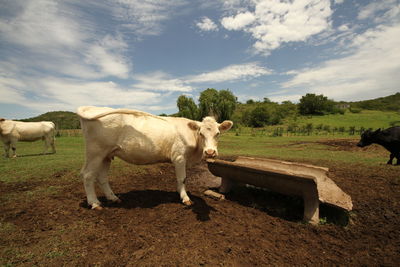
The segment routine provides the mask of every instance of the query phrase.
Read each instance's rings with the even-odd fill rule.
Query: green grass
[[[318,124],[328,125],[331,127],[343,127],[347,128],[353,126],[357,128],[363,127],[367,129],[370,128],[376,129],[379,128],[387,128],[391,126],[390,122],[396,121],[400,121],[400,114],[397,112],[390,112],[367,110],[362,110],[362,113],[352,113],[347,111],[344,115],[336,114],[321,116],[303,117],[305,116],[298,117],[294,122],[300,125],[311,123],[315,126],[320,125]]]
[[[378,148],[379,152],[374,151],[348,150],[350,151],[336,150],[322,143],[322,142],[333,139],[348,139],[354,141],[358,140],[358,137],[345,135],[333,136],[288,136],[280,137],[258,136],[241,135],[237,136],[232,133],[222,135],[219,146],[219,151],[222,156],[233,156],[238,155],[264,157],[286,160],[303,161],[310,161],[315,163],[331,161],[363,164],[370,165],[379,164],[388,160],[388,153],[383,149]]]
[[[237,137],[233,131],[222,135],[220,140],[219,149],[221,155],[241,155],[265,157],[303,161],[332,161],[358,163],[370,165],[371,164],[378,164],[387,160],[387,152],[383,149],[378,153],[375,151],[348,150],[350,151],[336,150],[332,149],[326,145],[319,143],[324,140],[339,138],[357,140],[358,136],[338,135],[334,136],[330,135],[322,136],[294,136],[272,137],[265,135],[258,135],[254,136],[242,134]],[[73,179],[79,179],[79,173],[84,161],[84,142],[82,137],[61,137],[56,140],[57,154],[40,155],[43,146],[42,142],[25,143],[21,142],[17,144],[17,152],[20,157],[14,158],[7,158],[1,157],[0,162],[0,182],[24,182],[29,181],[29,183],[40,182],[49,179],[57,179],[58,176],[64,176],[68,173],[67,177]],[[133,168],[120,168],[128,163],[116,159],[112,165],[111,174],[115,174],[124,175],[124,172],[131,172]],[[59,188],[56,185],[47,187],[44,191],[30,191],[30,195],[45,193],[48,194],[56,194]],[[148,167],[144,166],[137,166],[134,170],[138,172],[142,172]]]
[[[5,158],[2,156],[0,160],[0,182],[7,182],[38,181],[49,179],[48,178],[55,175],[60,172],[71,171],[78,174],[83,162],[83,155],[84,147],[83,138],[77,137],[70,137],[68,138],[58,138],[56,141],[56,145],[57,153],[43,155],[39,154],[43,151],[43,142],[21,142],[17,143],[17,158]]]

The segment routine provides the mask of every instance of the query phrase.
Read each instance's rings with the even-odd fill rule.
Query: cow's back
[[[388,136],[390,136],[391,139],[395,140],[400,141],[400,126],[394,126],[396,127],[391,127],[387,129],[383,130],[384,134]]]
[[[19,141],[33,141],[41,139],[47,135],[54,135],[54,131],[55,127],[53,122],[49,122],[45,121],[41,122],[24,122],[14,121],[15,125],[14,129],[12,133]]]
[[[112,114],[93,120],[89,120],[81,118],[82,131],[86,141],[87,156],[93,156],[99,153],[105,154],[109,157],[116,156],[128,162],[139,164],[143,164],[170,161],[173,150],[177,148],[181,142],[181,138],[174,125],[161,117],[151,116],[138,116],[131,114]]]

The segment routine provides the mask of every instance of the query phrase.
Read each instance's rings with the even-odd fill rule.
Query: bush
[[[351,113],[361,113],[362,109],[360,108],[351,107],[350,109],[349,109]]]
[[[250,112],[250,116],[249,121],[251,127],[261,127],[265,126],[268,122],[270,118],[270,116],[266,107],[262,106],[258,106]]]

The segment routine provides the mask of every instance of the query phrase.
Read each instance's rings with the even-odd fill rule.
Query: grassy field
[[[245,134],[236,136],[234,132],[230,132],[221,137],[219,147],[220,156],[227,156],[242,155],[263,157],[312,162],[316,164],[322,164],[327,161],[333,161],[355,163],[370,165],[381,163],[388,159],[388,152],[381,148],[375,145],[369,149],[360,149],[354,146],[358,138],[357,136],[340,135],[332,136],[328,135],[322,136],[295,136],[271,137],[264,135],[259,135],[253,136]],[[21,142],[17,144],[17,154],[20,156],[16,159],[6,159],[2,157],[0,160],[0,181],[4,182],[29,181],[40,181],[60,172],[71,172],[71,176],[78,176],[80,168],[82,167],[84,159],[84,142],[82,137],[61,137],[56,140],[57,154],[39,155],[44,145],[40,142],[27,143]],[[335,146],[325,144],[330,140],[345,140],[348,144],[348,150],[335,150]],[[112,166],[120,166],[126,164],[117,159]],[[135,167],[139,169],[143,167]]]
[[[382,148],[374,145],[364,150],[355,146],[359,139],[358,137],[345,135],[327,136],[288,136],[280,137],[252,136],[244,135],[236,136],[231,133],[221,137],[219,148],[221,155],[233,156],[234,155],[242,155],[273,158],[278,159],[305,162],[303,161],[311,162],[318,165],[325,164],[330,161],[343,162],[370,165],[378,164],[383,162],[388,159],[388,153]],[[345,150],[336,148],[345,145]],[[336,146],[335,142],[340,142]]]
[[[391,123],[396,122],[398,126],[400,122],[400,114],[397,112],[390,112],[367,110],[363,110],[359,113],[355,113],[347,112],[343,115],[339,114],[334,114],[322,116],[315,116],[309,117],[301,116],[297,118],[294,122],[298,124],[306,124],[311,123],[315,126],[320,124],[327,125],[331,127],[343,127],[347,128],[353,126],[357,128],[363,127],[367,129],[370,128],[376,129],[379,128],[386,128],[391,126]]]

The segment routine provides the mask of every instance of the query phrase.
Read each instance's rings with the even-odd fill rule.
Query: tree
[[[230,90],[222,90],[218,91],[212,88],[209,88],[201,92],[199,99],[199,109],[200,117],[211,116],[215,116],[216,120],[220,122],[225,120],[230,119],[236,107],[237,99]]]
[[[262,127],[268,123],[270,116],[266,107],[261,105],[259,105],[250,112],[249,119],[249,123],[251,127]]]
[[[218,120],[222,122],[222,121],[230,119],[236,107],[237,99],[230,90],[220,90],[219,92],[218,111]]]
[[[194,102],[193,99],[188,97],[184,95],[182,95],[178,97],[177,102],[178,109],[179,111],[178,116],[183,117],[194,120],[197,120],[199,116],[199,112],[198,108]]]
[[[269,98],[265,97],[264,98],[263,103],[272,103],[272,102]]]
[[[299,110],[300,114],[305,115],[321,115],[329,113],[333,113],[334,111],[335,104],[333,100],[329,100],[326,96],[313,94],[307,94],[301,98],[300,101],[299,106]]]
[[[219,94],[217,90],[213,88],[209,88],[201,92],[199,99],[199,105],[200,117],[202,118],[208,116],[212,116],[217,117],[217,104],[219,100]]]

